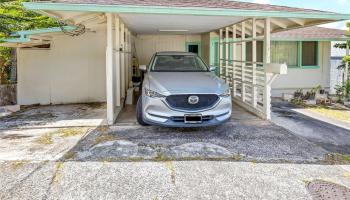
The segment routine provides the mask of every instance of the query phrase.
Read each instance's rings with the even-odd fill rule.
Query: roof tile
[[[315,26],[311,26],[313,27],[308,27],[296,29],[285,31],[275,33],[271,36],[275,39],[284,38],[296,39],[300,38],[305,39],[340,39],[349,37],[350,36],[345,36],[349,33],[347,31],[343,30],[327,28]]]

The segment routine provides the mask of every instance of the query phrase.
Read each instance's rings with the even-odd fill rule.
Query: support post
[[[129,30],[127,34],[128,36],[128,61],[129,65],[128,68],[128,76],[129,84],[129,88],[133,87],[132,78],[132,69],[133,65],[132,58],[132,45],[131,47],[132,43],[131,40],[132,40],[131,36],[131,32]]]
[[[113,38],[114,40],[113,33],[113,24],[114,18],[113,14],[109,13],[105,15],[107,15],[107,32],[106,39],[107,37],[106,58],[106,85],[107,105],[107,123],[109,124],[113,124],[115,119],[115,100],[114,79],[114,73],[115,75],[114,69],[113,48],[114,43]]]
[[[228,71],[229,59],[229,30],[227,26],[225,29],[225,79],[226,83],[229,83]]]
[[[233,93],[232,91],[233,97],[235,97],[237,96],[237,84],[235,78],[236,80],[236,72],[235,74],[236,62],[235,62],[237,59],[237,47],[236,43],[237,35],[237,29],[236,25],[234,25],[232,26],[233,32],[232,39],[233,41],[232,46],[233,44],[232,51],[232,60],[233,58],[232,67],[232,81]]]
[[[245,96],[246,92],[245,75],[246,57],[246,46],[245,37],[246,31],[245,22],[242,22],[241,25],[241,59],[241,76],[242,86],[241,90],[242,94],[241,93],[242,101],[245,102],[246,100]]]
[[[344,77],[345,81],[344,82],[348,81],[350,76],[349,71],[349,67],[350,63],[348,62],[349,63],[345,63],[345,68],[344,72],[345,76]],[[350,52],[349,47],[350,49],[349,44],[349,43],[347,40],[346,47],[346,56],[349,56]]]
[[[257,34],[257,27],[256,20],[254,17],[252,20],[252,58],[252,104],[255,109],[257,106],[257,81],[256,73],[257,63],[256,65],[257,59],[257,39],[256,41]]]
[[[263,97],[263,112],[266,116],[266,119],[270,120],[271,118],[271,84],[270,79],[272,78],[272,74],[268,73],[265,73],[265,82],[264,80],[265,85]],[[271,57],[270,53],[271,49],[271,25],[270,18],[266,18],[265,20],[264,39],[264,64],[265,66],[271,62]]]
[[[121,76],[120,57],[120,21],[118,16],[115,16],[115,56],[115,64],[116,88],[116,106],[119,107],[121,106]]]
[[[125,59],[124,57],[125,61],[125,83],[126,91],[128,90],[129,86],[129,67],[130,69],[129,64],[130,64],[129,61],[129,41],[128,28],[124,27],[125,29],[125,44],[124,42],[125,48],[124,53]]]
[[[124,98],[125,98],[126,90],[125,79],[126,81],[125,73],[126,69],[125,64],[125,55],[124,57],[125,51],[125,28],[124,23],[121,23],[120,26],[121,26],[120,37],[120,43],[121,49],[120,54],[120,58],[121,76],[121,97]]]
[[[222,65],[223,67],[223,31],[221,28],[219,31],[219,70],[220,72],[219,77],[222,78],[223,78]]]

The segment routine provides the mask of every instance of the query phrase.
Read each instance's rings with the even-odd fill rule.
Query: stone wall
[[[14,105],[17,104],[16,91],[17,85],[15,84],[9,84],[7,85],[0,85],[0,106],[10,105]]]

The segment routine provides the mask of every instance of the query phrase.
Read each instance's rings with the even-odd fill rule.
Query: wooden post
[[[126,92],[129,87],[129,75],[128,70],[129,72],[129,67],[128,50],[129,46],[128,45],[128,31],[127,27],[123,27],[125,28],[125,34],[124,51],[125,73],[125,84],[126,90],[125,88]]]
[[[266,116],[266,119],[270,120],[271,118],[271,84],[270,79],[272,78],[272,74],[266,73],[265,74],[265,82],[264,80],[265,86],[263,98],[263,112]],[[271,47],[271,25],[270,18],[266,18],[265,20],[264,39],[264,65],[269,64],[271,61],[271,57],[270,53]]]
[[[244,41],[245,39],[246,28],[245,27],[245,22],[242,22],[241,25],[241,41],[242,39],[241,46],[241,62],[242,60],[241,67],[241,76],[242,86],[241,90],[242,94],[241,93],[242,100],[244,103],[246,99],[245,96],[246,92],[245,83],[245,75],[246,57],[246,42]]]
[[[125,79],[126,81],[125,73],[126,69],[125,64],[125,55],[124,57],[125,51],[125,28],[124,23],[121,23],[120,26],[121,26],[120,37],[120,43],[121,49],[120,54],[120,58],[121,76],[121,97],[124,98],[125,98],[126,90]]]
[[[220,72],[219,77],[222,78],[223,78],[222,65],[223,67],[223,31],[221,28],[219,31],[219,70]]]
[[[113,41],[113,22],[114,18],[113,14],[109,13],[106,14],[107,18],[107,33],[106,37],[107,37],[106,58],[106,84],[107,104],[107,123],[109,124],[113,124],[115,119],[115,93],[113,84],[114,80],[114,76],[113,49],[114,42]]]
[[[257,29],[256,20],[254,17],[252,20],[252,40],[253,38],[252,45],[252,83],[252,104],[255,109],[257,106],[257,83],[256,79],[257,79],[256,75],[256,71],[257,63],[256,65],[257,59],[257,42],[256,38],[257,34]]]
[[[229,83],[228,71],[229,59],[229,30],[227,26],[225,29],[225,79],[226,83]]]
[[[237,60],[237,44],[236,46],[237,29],[236,25],[234,25],[232,26],[233,32],[232,39],[233,41],[232,46],[233,44],[232,51],[232,60],[233,58],[232,67],[232,81],[233,93],[232,91],[233,97],[236,97],[237,90],[237,86],[235,78],[236,78],[235,67],[236,69],[236,64],[235,60]]]
[[[129,67],[128,73],[129,79],[128,77],[129,83],[129,88],[132,87],[133,87],[132,82],[132,68],[133,64],[132,59],[132,48],[131,44],[132,46],[131,40],[132,42],[131,33],[132,32],[128,31],[128,61],[129,65],[128,69]]]
[[[349,71],[349,67],[350,63],[348,62],[349,63],[345,63],[345,67],[344,71],[345,77],[344,75],[345,82],[349,80],[349,75],[350,77]],[[350,51],[349,48],[349,42],[346,42],[346,56],[349,56]]]
[[[120,21],[118,16],[115,16],[115,49],[114,47],[115,53],[115,70],[116,82],[115,80],[116,88],[116,106],[119,107],[121,106],[121,76],[120,57]]]

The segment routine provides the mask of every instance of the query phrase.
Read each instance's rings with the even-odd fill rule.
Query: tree
[[[345,79],[346,81],[341,84],[343,85],[337,85],[336,87],[337,95],[343,99],[344,100],[349,100],[350,98],[350,81],[349,79]],[[348,73],[343,75],[347,78],[349,77],[350,67],[350,56],[348,55],[346,55],[343,59],[342,65],[338,66],[338,69],[346,69],[346,68],[348,69]],[[345,49],[348,46],[346,45],[350,45],[350,41],[345,42],[347,43],[339,43],[334,46],[337,48]],[[348,29],[349,27],[348,35],[350,35],[350,21],[347,25]],[[345,70],[346,73],[347,70]]]
[[[342,69],[344,69],[347,65],[350,68],[350,65],[349,66],[350,60],[350,56],[345,56],[343,59],[343,63],[337,68]],[[339,43],[335,44],[336,49],[337,48],[344,49],[346,48],[346,44],[348,44],[350,47],[350,41],[347,41],[347,43]],[[347,22],[347,26],[349,29],[348,33],[350,36],[350,21],[348,24]],[[350,70],[349,68],[349,72]]]
[[[0,0],[0,42],[3,42],[5,38],[10,38],[11,34],[17,31],[24,30],[36,29],[41,28],[55,27],[59,26],[59,22],[52,18],[45,16],[39,14],[35,12],[27,10],[23,7],[22,3],[29,0]],[[8,81],[11,64],[11,60],[13,53],[11,48],[0,47],[0,79],[1,83],[5,83]]]

